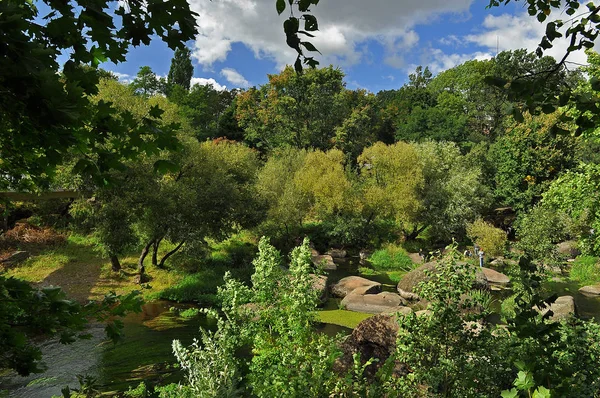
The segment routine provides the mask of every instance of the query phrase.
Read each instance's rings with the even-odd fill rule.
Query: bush
[[[594,284],[600,282],[600,266],[598,257],[590,256],[579,256],[574,262],[570,272],[570,278],[579,282],[586,285]]]
[[[415,265],[410,258],[407,253],[402,247],[390,244],[384,248],[376,251],[372,254],[369,260],[375,270],[382,271],[402,271],[407,272],[413,269]]]
[[[503,254],[507,243],[507,236],[504,231],[481,219],[479,219],[467,225],[467,236],[476,244],[488,255],[494,257],[499,256]]]

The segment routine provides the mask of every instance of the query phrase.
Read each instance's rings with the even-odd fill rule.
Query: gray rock
[[[500,257],[496,258],[490,262],[490,265],[496,267],[500,267],[504,265],[505,264],[505,260],[504,257]]]
[[[378,314],[383,313],[394,313],[398,312],[405,314],[412,312],[410,308],[404,306],[405,302],[398,294],[389,292],[384,292],[376,294],[361,294],[368,288],[359,288],[347,295],[341,302],[341,307],[347,310],[357,312]]]
[[[570,317],[576,315],[576,308],[574,298],[571,296],[561,296],[556,299],[556,301],[549,306],[540,311],[544,316],[548,311],[552,311],[553,314],[550,318],[550,320],[555,321],[559,321]]]
[[[340,249],[329,249],[326,254],[331,256],[333,258],[344,258],[348,255],[347,254],[346,250]]]
[[[337,266],[334,262],[332,256],[328,255],[313,255],[311,258],[314,265],[317,266],[321,267],[325,270],[336,270]]]
[[[381,292],[381,284],[358,276],[351,276],[340,279],[336,284],[331,286],[331,291],[334,296],[338,297],[343,298],[354,290],[358,288],[366,287],[367,291],[363,294],[372,294]]]
[[[417,294],[410,292],[405,291],[399,288],[397,288],[399,295],[404,299],[410,301],[418,301],[421,299],[420,298]]]
[[[489,268],[483,267],[482,266],[481,270],[485,276],[488,282],[493,285],[500,285],[502,286],[510,284],[510,278],[504,274]]]
[[[579,289],[579,292],[588,297],[600,296],[600,284],[596,284],[596,285],[585,286]]]
[[[419,253],[408,253],[409,258],[411,259],[413,263],[418,264],[422,264],[423,262],[423,257],[420,256]]]
[[[405,274],[399,282],[397,286],[398,291],[402,290],[406,292],[414,293],[414,288],[420,283],[428,280],[430,278],[426,275],[426,271],[432,274],[435,272],[435,262],[429,262],[424,264]]]
[[[576,241],[571,240],[569,241],[565,241],[557,244],[557,252],[561,255],[566,259],[573,259],[581,254]]]

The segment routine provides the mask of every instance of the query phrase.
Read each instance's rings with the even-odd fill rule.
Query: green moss
[[[363,320],[373,316],[373,314],[369,314],[343,310],[326,310],[318,311],[318,314],[320,322],[342,326],[350,328],[354,328]]]
[[[570,273],[570,278],[584,285],[589,285],[594,284],[600,282],[600,265],[598,257],[590,256],[578,256],[572,266]]]

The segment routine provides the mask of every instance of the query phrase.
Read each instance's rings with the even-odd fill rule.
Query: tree
[[[172,48],[180,47],[196,33],[195,13],[190,10],[187,2],[175,1],[145,5],[134,1],[126,7],[115,1],[104,1],[93,5],[77,0],[59,4],[49,1],[43,3],[50,10],[44,24],[37,23],[43,17],[34,3],[15,0],[7,0],[0,3],[0,22],[4,30],[0,53],[0,90],[3,94],[0,100],[0,156],[3,160],[0,170],[0,186],[30,186],[34,184],[47,184],[47,178],[65,158],[70,150],[82,151],[88,156],[79,163],[79,169],[93,175],[101,176],[110,168],[116,167],[125,159],[145,149],[145,145],[155,145],[158,138],[169,133],[158,130],[145,128],[143,133],[116,116],[115,110],[107,102],[90,107],[89,96],[97,92],[98,75],[97,66],[103,61],[123,62],[131,45],[148,44],[152,35],[158,36]],[[110,152],[105,149],[105,143],[118,142],[122,151]],[[56,60],[61,53],[69,54],[69,58],[62,67]],[[146,138],[141,142],[132,142],[131,133],[136,137],[143,134]]]
[[[191,59],[191,51],[186,47],[181,48],[177,48],[172,59],[170,69],[167,78],[167,83],[171,88],[177,84],[186,90],[190,89],[191,80],[194,70]]]
[[[135,78],[129,86],[136,92],[144,96],[152,96],[158,93],[161,93],[165,91],[165,84],[163,80],[157,77],[157,76],[152,70],[149,66],[141,66]]]

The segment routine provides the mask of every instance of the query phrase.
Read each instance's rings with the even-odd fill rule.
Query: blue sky
[[[499,50],[526,48],[533,51],[543,34],[544,26],[528,15],[521,1],[490,10],[486,8],[487,0],[322,0],[312,11],[319,19],[320,32],[313,41],[323,54],[316,54],[322,65],[332,64],[341,68],[346,74],[348,88],[364,88],[372,92],[400,87],[417,65],[428,65],[435,74],[468,60],[490,58]],[[266,83],[268,73],[276,73],[295,60],[295,53],[286,46],[282,26],[283,17],[278,17],[275,11],[275,0],[189,0],[192,8],[201,15],[198,19],[200,33],[195,40],[188,43],[193,52],[194,82],[202,84],[210,83],[219,88],[246,87]],[[141,66],[148,65],[160,76],[168,73],[172,51],[159,40],[154,40],[149,46],[132,49],[126,63],[101,65],[106,69],[116,72],[124,80],[131,79]],[[560,43],[547,53],[558,57],[565,53],[566,43]],[[573,54],[572,61],[585,63],[584,54]]]

